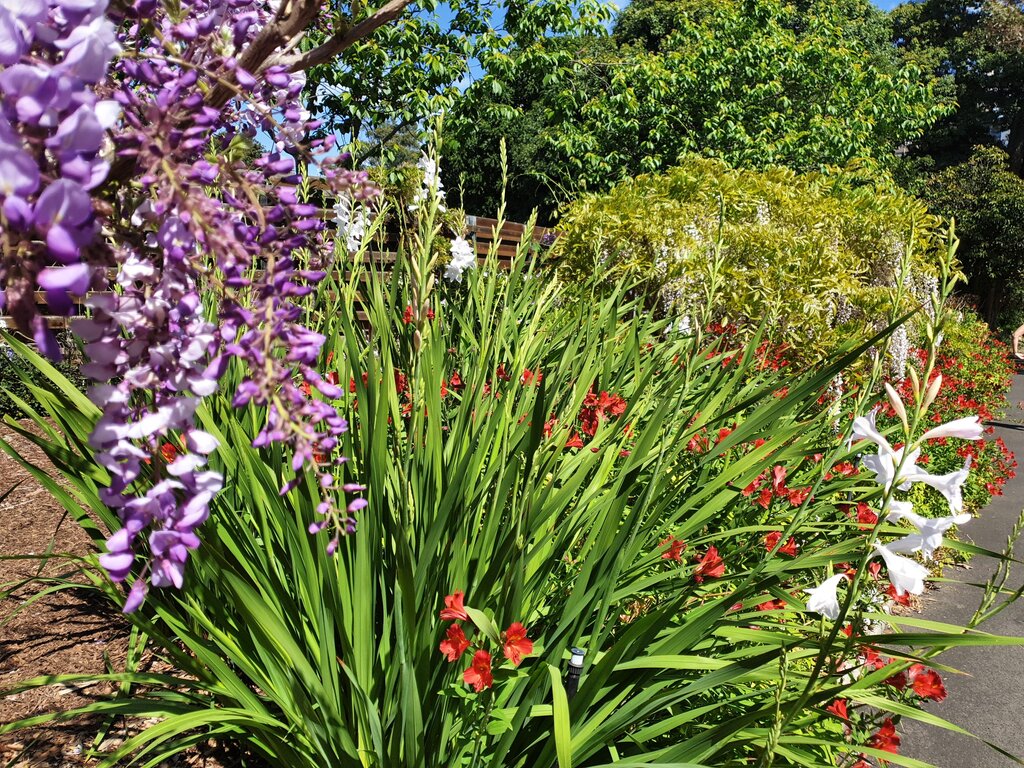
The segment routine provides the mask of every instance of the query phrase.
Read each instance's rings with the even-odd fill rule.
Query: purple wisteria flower
[[[60,353],[35,304],[35,291],[41,288],[51,314],[72,314],[76,299],[104,287],[113,271],[117,290],[97,292],[84,300],[90,314],[72,322],[88,358],[82,372],[96,382],[89,395],[103,412],[89,440],[96,459],[111,475],[101,499],[117,512],[124,526],[110,536],[101,562],[115,581],[133,581],[124,610],[136,610],[150,586],[180,588],[186,581],[185,565],[224,479],[208,466],[218,441],[195,425],[200,401],[217,391],[230,360],[238,360],[248,374],[231,396],[236,407],[263,406],[268,416],[253,446],[283,445],[290,453],[291,473],[280,492],[292,490],[305,472],[314,472],[323,495],[311,533],[330,530],[327,549],[332,553],[364,505],[359,484],[335,485],[333,468],[345,460],[336,451],[349,424],[332,403],[344,393],[317,373],[326,339],[304,326],[303,301],[326,275],[331,251],[321,238],[324,217],[319,206],[304,201],[295,158],[320,166],[319,174],[334,193],[365,202],[378,194],[364,174],[345,170],[330,137],[304,146],[305,138],[318,127],[300,102],[305,76],[279,64],[252,73],[243,66],[243,52],[274,17],[269,7],[254,0],[193,0],[178,4],[173,19],[153,0],[136,0],[123,17],[107,18],[104,0],[0,0],[0,204],[13,250],[0,256],[0,303],[52,358]],[[273,136],[276,143],[247,166],[231,151],[237,141],[259,147],[259,136]],[[131,57],[116,60],[117,78],[105,77],[129,36],[137,44]],[[140,35],[141,23],[157,33]]]

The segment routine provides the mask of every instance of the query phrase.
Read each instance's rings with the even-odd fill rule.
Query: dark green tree
[[[965,161],[976,145],[1000,145],[1008,150],[1010,168],[1019,175],[1024,175],[1024,4],[1018,0],[925,0],[901,5],[892,11],[893,39],[907,61],[942,79],[936,93],[956,100],[957,108],[913,144],[913,155],[932,157],[938,167]]]
[[[999,148],[979,145],[964,163],[949,167],[931,177],[923,187],[922,195],[934,212],[955,219],[961,243],[958,254],[968,278],[968,291],[978,296],[979,311],[991,326],[1019,321],[1019,307],[1010,305],[1010,297],[1019,298],[1024,284],[1024,180],[1012,172],[1007,154]],[[1002,317],[1005,310],[1013,312],[1014,318]]]

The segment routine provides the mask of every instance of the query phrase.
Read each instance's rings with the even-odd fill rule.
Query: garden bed
[[[72,567],[56,558],[41,568],[38,560],[8,558],[52,552],[84,555],[92,549],[88,535],[64,513],[59,503],[12,459],[0,453],[0,497],[13,487],[15,491],[0,503],[0,580],[5,598],[0,604],[0,691],[37,676],[76,673],[103,673],[109,665],[116,669],[124,665],[129,627],[102,597],[94,600],[84,591],[59,591],[45,596],[19,611],[40,588],[30,584],[7,594],[13,583],[38,575],[51,577],[68,573]],[[97,719],[78,719],[69,723],[36,728],[0,736],[0,764],[6,768],[67,768],[96,764],[87,754],[103,724]],[[102,693],[98,686],[78,688],[55,684],[0,699],[0,724],[46,712],[72,709],[90,702],[92,694]],[[0,424],[0,433],[26,458],[42,467],[48,465],[45,456],[31,443]],[[106,751],[138,727],[117,722],[106,733],[101,748]],[[211,757],[195,753],[167,765],[218,768],[224,764]]]

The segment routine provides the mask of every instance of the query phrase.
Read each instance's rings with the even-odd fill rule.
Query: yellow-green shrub
[[[563,211],[556,251],[564,275],[571,280],[589,276],[598,264],[610,267],[611,278],[636,280],[653,310],[682,318],[697,316],[706,301],[708,280],[717,260],[720,283],[711,314],[717,320],[749,328],[767,319],[770,337],[814,353],[833,348],[837,339],[882,321],[894,312],[892,292],[902,252],[910,245],[914,250],[907,302],[923,299],[935,277],[931,263],[940,224],[917,199],[896,191],[848,183],[841,178],[776,169],[764,171],[734,170],[719,161],[693,157],[663,174],[642,176],[623,182],[606,194],[585,196]]]

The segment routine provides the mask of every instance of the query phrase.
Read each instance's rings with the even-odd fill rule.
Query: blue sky
[[[874,4],[878,7],[884,10],[890,10],[898,4],[899,4],[899,0],[873,0]]]

